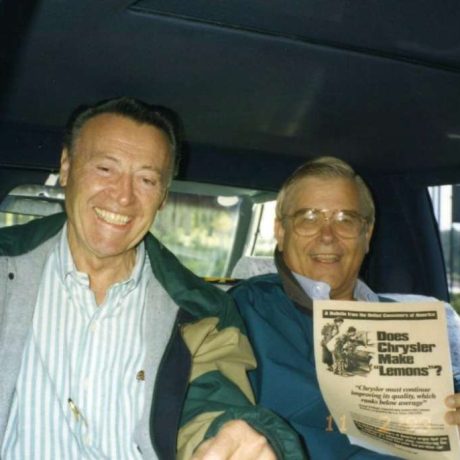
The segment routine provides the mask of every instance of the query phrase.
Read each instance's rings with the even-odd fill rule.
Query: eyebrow
[[[158,173],[158,175],[162,176],[160,169],[152,165],[143,165],[138,169],[141,170],[145,170],[152,171],[156,173]],[[118,164],[122,163],[121,162],[120,159],[117,158],[109,154],[107,154],[101,153],[101,155],[102,159],[106,159],[114,162]]]

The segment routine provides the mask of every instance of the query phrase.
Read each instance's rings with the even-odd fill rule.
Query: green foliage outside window
[[[202,196],[173,192],[169,195],[166,207],[158,213],[152,231],[155,236],[178,257],[185,266],[200,276],[220,277],[224,276],[231,250],[238,221],[238,214],[239,204],[229,207],[220,206],[214,196]]]

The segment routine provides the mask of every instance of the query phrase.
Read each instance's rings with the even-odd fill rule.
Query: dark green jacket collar
[[[313,300],[307,295],[286,264],[279,249],[275,249],[274,259],[284,290],[289,298],[293,301],[296,306],[300,306],[303,311],[311,314],[313,310]]]

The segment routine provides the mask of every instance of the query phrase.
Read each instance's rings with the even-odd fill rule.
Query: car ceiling
[[[0,127],[1,165],[56,168],[58,163],[61,129],[70,111],[77,105],[124,94],[172,108],[181,116],[185,137],[184,158],[180,177],[187,180],[219,181],[231,185],[268,188],[277,186],[286,173],[306,159],[319,155],[335,155],[347,160],[366,174],[410,174],[430,182],[460,181],[460,8],[457,1],[391,0],[344,1],[310,0],[137,0],[78,0],[0,0]]]

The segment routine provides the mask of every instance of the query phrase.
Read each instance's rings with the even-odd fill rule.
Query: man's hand
[[[193,455],[192,460],[276,460],[276,456],[265,437],[253,429],[245,422],[241,420],[235,420],[225,423],[216,436],[202,443]]]
[[[446,413],[445,418],[446,422],[450,425],[460,425],[460,393],[459,393],[449,396],[444,400],[448,408],[454,409]]]

